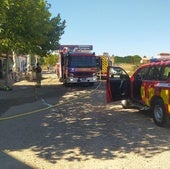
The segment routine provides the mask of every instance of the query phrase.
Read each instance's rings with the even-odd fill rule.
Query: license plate
[[[86,78],[81,78],[80,80],[82,81],[86,81]]]

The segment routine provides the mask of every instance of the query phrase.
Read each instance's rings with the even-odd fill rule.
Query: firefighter
[[[42,69],[40,65],[39,64],[38,62],[37,65],[35,69],[36,73],[36,79],[37,85],[36,83],[37,87],[40,87],[41,86],[41,82],[42,74],[41,76]]]

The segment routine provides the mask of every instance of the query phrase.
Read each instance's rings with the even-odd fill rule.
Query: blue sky
[[[170,0],[47,0],[51,5],[50,11],[53,16],[57,16],[58,13],[60,13],[61,19],[66,21],[66,26],[64,35],[61,36],[60,44],[79,45],[93,45],[93,51],[97,54],[103,54],[103,52],[107,52],[111,55],[120,56],[136,55],[145,56],[151,57],[156,55],[161,52],[170,52]]]

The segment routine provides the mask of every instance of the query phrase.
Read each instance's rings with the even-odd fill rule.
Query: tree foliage
[[[49,51],[54,49],[58,45],[60,37],[64,32],[65,25],[65,21],[61,21],[60,15],[56,16],[58,17],[51,18],[51,14],[47,5],[48,5],[45,0],[0,0],[0,54],[5,53],[7,58],[6,75],[6,84],[8,84],[8,67],[9,55],[14,52],[18,54],[36,54],[42,56],[46,55]]]
[[[135,64],[139,64],[141,60],[141,57],[139,55],[136,55],[132,56],[127,56],[123,57],[117,56],[114,57],[114,62],[115,64],[122,63],[128,63]]]
[[[60,15],[58,13],[58,16],[53,18],[49,21],[50,23],[50,29],[47,35],[49,40],[48,39],[47,43],[45,43],[42,45],[43,51],[44,49],[47,54],[50,48],[51,51],[58,49],[59,47],[59,41],[62,34],[64,34],[65,22],[64,20],[62,23]]]
[[[47,57],[42,58],[42,64],[48,66],[48,65],[55,66],[58,61],[58,55],[55,54],[55,55],[50,54],[46,56]]]
[[[0,0],[0,19],[1,17],[0,24],[0,51],[5,53],[14,51],[18,53],[34,53],[39,55],[43,55],[47,54],[49,50],[53,50],[58,44],[61,36],[64,32],[65,25],[65,21],[61,21],[60,15],[56,16],[58,17],[51,18],[51,14],[48,9],[45,1],[43,0]]]

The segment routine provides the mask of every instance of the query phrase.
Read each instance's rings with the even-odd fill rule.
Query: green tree
[[[54,66],[55,66],[58,61],[58,55],[55,54],[55,55],[50,54],[48,55],[47,56],[43,58],[43,64],[47,66],[49,65]]]
[[[132,56],[126,56],[122,57],[118,56],[115,56],[114,59],[115,64],[122,63],[138,64],[140,63],[141,57],[139,55],[136,55]]]
[[[16,53],[25,54],[32,53],[37,54],[42,56],[47,54],[49,51],[54,49],[58,44],[60,37],[64,32],[65,25],[65,21],[61,21],[60,15],[51,19],[51,14],[48,9],[46,2],[47,1],[41,0],[0,0],[0,5],[1,3],[0,10],[0,52],[7,54],[7,61],[9,56],[14,50]],[[7,74],[8,70],[8,66],[5,73]]]
[[[48,53],[59,48],[59,41],[62,34],[64,34],[64,30],[66,22],[65,20],[63,21],[61,21],[61,18],[59,13],[57,17],[55,17],[51,18],[49,22],[50,29],[49,30],[47,34],[48,40],[47,42],[42,45],[42,48],[44,52],[50,54]],[[50,52],[49,50],[50,48]]]

